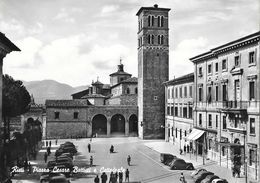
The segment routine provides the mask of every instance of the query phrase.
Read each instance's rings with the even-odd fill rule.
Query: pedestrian
[[[107,179],[107,176],[105,172],[103,172],[101,176],[101,181],[102,183],[106,183]]]
[[[119,173],[119,183],[122,183],[123,181],[123,172],[121,170]]]
[[[109,183],[112,183],[114,175],[113,176],[113,172],[111,172],[110,175]]]
[[[189,153],[190,149],[189,150],[189,145],[187,143],[187,153]]]
[[[26,157],[24,164],[24,168],[26,172],[28,168],[28,161]]]
[[[57,145],[58,141],[58,139],[56,137],[55,145]]]
[[[88,144],[88,151],[90,154],[91,150],[91,146],[89,142]]]
[[[48,147],[48,141],[46,141],[46,147]]]
[[[51,148],[51,141],[49,141],[49,145]]]
[[[130,155],[128,155],[127,160],[128,165],[130,166],[131,159]]]
[[[117,183],[118,176],[118,172],[116,170],[115,176],[115,180]]]
[[[46,151],[45,153],[44,155],[44,159],[45,163],[47,163],[47,159],[48,155]]]
[[[182,155],[183,151],[184,150],[180,149],[180,155]]]
[[[182,172],[181,175],[180,179],[181,183],[187,183],[187,181],[186,181],[184,176]]]
[[[112,174],[111,183],[116,183],[117,182],[116,175],[115,173]]]
[[[129,170],[127,169],[126,168],[125,177],[125,181],[127,181],[127,179],[129,183]]]
[[[186,145],[184,145],[184,154],[186,154]]]
[[[112,144],[110,148],[110,153],[113,153],[114,151],[114,146]]]
[[[98,133],[97,132],[95,137],[97,138],[98,137]]]
[[[93,164],[93,156],[90,156],[90,165],[92,168]]]
[[[28,164],[29,174],[33,173],[32,172],[32,167],[30,163],[30,161]]]
[[[99,183],[100,180],[99,179],[98,175],[97,175],[94,180],[94,183]]]

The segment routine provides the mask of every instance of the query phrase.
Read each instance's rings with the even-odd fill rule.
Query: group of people
[[[110,175],[109,182],[107,183],[118,183],[116,182],[122,183],[123,181],[123,172],[121,171],[119,172],[111,172]],[[94,180],[94,183],[100,183],[100,180],[101,178],[101,183],[106,183],[108,179],[108,177],[105,172],[103,172],[100,177],[100,178],[97,174]],[[125,174],[125,182],[128,181],[129,183],[129,171],[130,170],[126,169]]]
[[[190,153],[192,150],[192,146],[187,144],[186,146],[186,143],[183,147],[183,149],[180,149],[180,154],[182,154],[184,152],[185,155],[187,153],[185,152]]]

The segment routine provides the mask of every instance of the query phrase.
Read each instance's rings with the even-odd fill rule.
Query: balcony
[[[222,104],[222,108],[237,109],[247,109],[249,105],[249,101],[223,101]]]

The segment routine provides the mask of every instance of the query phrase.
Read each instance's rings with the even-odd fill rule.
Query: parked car
[[[60,173],[52,172],[44,172],[40,177],[40,183],[48,183],[52,177],[57,176],[62,176],[66,178],[64,174]]]
[[[214,179],[213,178],[212,183],[227,183],[229,182],[225,179]]]
[[[195,174],[194,179],[195,183],[200,183],[206,176],[210,175],[214,175],[214,173],[207,171],[206,172],[203,171],[199,172],[196,176]]]
[[[187,163],[182,159],[175,159],[175,161],[174,159],[170,165],[170,169],[173,170],[194,170],[194,167],[192,163]]]
[[[64,153],[69,153],[73,155],[77,153],[77,150],[75,148],[71,147],[60,147],[60,148],[56,150],[55,155],[55,156],[59,156]]]
[[[171,162],[175,159],[177,159],[177,156],[171,155],[173,154],[161,153],[160,155],[160,159],[162,163],[169,166]]]
[[[72,161],[72,158],[67,156],[67,155],[62,154],[56,158],[55,157],[55,161],[57,159],[67,159],[71,161]]]
[[[199,183],[211,183],[213,179],[218,179],[219,177],[213,174],[214,175],[208,175]]]
[[[62,153],[61,156],[64,155],[70,157],[73,161],[73,154],[71,153]]]
[[[191,173],[192,178],[193,177],[198,174],[198,173],[202,171],[206,172],[207,170],[202,168],[198,168],[200,169],[197,169]]]
[[[51,178],[49,182],[50,183],[70,183],[70,181],[65,178],[67,177],[59,176],[55,176]]]

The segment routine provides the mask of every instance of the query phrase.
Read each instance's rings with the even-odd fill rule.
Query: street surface
[[[68,141],[72,141],[77,147],[79,153],[74,160],[74,165],[80,168],[79,172],[70,179],[72,183],[92,183],[96,174],[101,175],[102,171],[107,171],[108,179],[111,171],[126,169],[128,168],[130,172],[130,182],[145,182],[162,183],[179,182],[180,174],[182,171],[185,177],[188,182],[192,182],[192,178],[190,176],[191,171],[173,170],[169,170],[169,167],[160,163],[160,152],[165,152],[169,151],[178,156],[178,149],[172,149],[175,147],[161,140],[143,140],[133,137],[126,138],[122,137],[118,138],[94,138],[90,143],[90,139],[81,139],[77,140],[73,139],[65,140],[59,140],[57,147],[52,147],[52,153],[58,148],[59,144]],[[243,182],[243,179],[235,179],[230,178],[231,174],[226,168],[220,167],[213,162],[206,162],[204,166],[200,160],[187,155],[179,157],[184,159],[188,162],[192,162],[195,167],[203,167],[215,173],[219,176],[225,178],[231,182]],[[39,172],[38,175],[19,175],[15,176],[12,182],[18,182],[14,179],[19,179],[19,183],[32,183],[39,182]],[[31,161],[31,164],[40,167],[45,167],[46,165],[43,161],[42,154],[46,151],[41,149],[36,161]],[[89,169],[89,162],[90,156],[93,156],[93,166]],[[127,161],[127,156],[131,155],[131,166],[128,166]],[[114,153],[109,153],[110,145],[114,145]],[[89,154],[87,146],[89,142],[91,145],[91,151]],[[54,153],[52,155],[49,159],[53,158]]]

